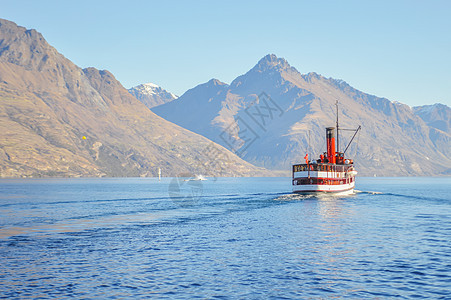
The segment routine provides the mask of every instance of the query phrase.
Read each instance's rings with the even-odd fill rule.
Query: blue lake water
[[[451,178],[357,178],[356,188],[362,192],[346,197],[321,196],[317,197],[290,194],[290,178],[210,178],[206,181],[188,181],[166,178],[160,182],[156,179],[115,178],[111,179],[64,179],[0,180],[0,298],[103,298],[147,299],[152,298],[239,298],[250,299],[273,298],[323,299],[330,298],[381,299],[398,298],[451,299]]]

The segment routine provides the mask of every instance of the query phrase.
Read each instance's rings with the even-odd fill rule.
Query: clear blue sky
[[[82,68],[90,66],[111,71],[126,88],[147,82],[153,82],[174,93],[180,95],[190,88],[214,78],[228,83],[251,68],[265,55],[271,53],[284,58],[302,73],[316,72],[328,77],[345,80],[351,85],[365,92],[413,106],[438,102],[451,105],[451,1],[417,1],[413,0],[345,1],[243,1],[120,1],[0,0],[0,17],[13,21],[22,26],[36,29],[60,52]]]

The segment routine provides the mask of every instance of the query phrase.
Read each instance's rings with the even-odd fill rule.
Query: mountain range
[[[93,68],[81,69],[47,43],[42,35],[33,29],[28,30],[9,21],[0,19],[0,122],[2,130],[0,134],[0,177],[80,176],[156,176],[160,168],[164,176],[175,176],[182,173],[199,173],[212,176],[239,176],[268,175],[267,171],[250,164],[226,149],[197,134],[180,127],[156,115],[127,91],[110,72]]]
[[[335,126],[337,100],[341,128],[356,129],[360,124],[363,128],[347,151],[347,155],[353,157],[361,175],[372,176],[399,176],[448,174],[451,168],[450,151],[449,107],[441,104],[412,108],[406,105],[364,93],[352,87],[344,81],[324,77],[315,73],[301,74],[284,59],[270,54],[263,58],[247,73],[238,77],[229,84],[213,79],[188,91],[174,101],[155,107],[152,110],[163,118],[204,136],[236,153],[250,163],[270,169],[289,170],[291,164],[302,161],[306,153],[310,153],[310,157],[318,157],[325,149],[325,127]],[[340,149],[343,150],[351,138],[350,132],[340,131]]]
[[[324,77],[315,73],[301,74],[284,59],[273,55],[266,55],[249,71],[227,84],[215,79],[194,87],[178,97],[156,85],[148,83],[126,90],[109,71],[92,68],[80,68],[47,43],[42,35],[33,29],[28,30],[9,21],[0,19],[0,122],[2,130],[0,134],[0,177],[83,176],[156,176],[160,168],[164,176],[176,176],[183,173],[200,174],[211,176],[267,176],[278,174],[275,170],[283,170],[288,176],[291,163],[302,162],[305,154],[315,158],[325,150],[325,127],[335,125],[337,99],[341,128],[363,127],[345,154],[353,158],[361,175],[374,176],[438,175],[451,173],[450,128],[450,107],[440,104],[412,107],[361,92],[343,81]],[[340,131],[340,149],[344,150],[351,137],[349,131]]]

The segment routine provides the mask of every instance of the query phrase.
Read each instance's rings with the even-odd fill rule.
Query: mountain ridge
[[[18,26],[13,22],[0,19],[0,123],[4,129],[0,134],[0,177],[44,177],[53,176],[73,177],[86,176],[156,176],[160,167],[164,176],[176,176],[181,173],[203,174],[207,176],[246,176],[268,174],[266,170],[252,166],[224,148],[199,135],[169,122],[156,115],[129,93],[109,71],[92,68],[81,69],[49,45],[40,33]],[[215,160],[211,153],[224,158],[222,162]]]
[[[249,71],[233,80],[229,86],[209,91],[213,98],[207,101],[218,103],[211,111],[199,113],[194,104],[200,106],[208,100],[201,94],[206,90],[202,84],[182,95],[176,103],[168,103],[152,110],[166,119],[207,137],[240,154],[246,160],[254,164],[273,169],[289,169],[291,164],[301,161],[307,148],[316,149],[315,156],[320,154],[323,144],[324,127],[333,126],[335,121],[335,101],[339,99],[340,103],[339,113],[343,128],[356,128],[360,123],[364,126],[360,143],[363,149],[355,150],[356,160],[362,174],[385,176],[432,175],[446,172],[451,166],[449,148],[450,136],[446,133],[432,129],[408,106],[359,91],[344,81],[325,77],[313,72],[302,74],[284,60],[272,54],[264,57]],[[262,126],[252,118],[251,110],[264,102],[277,104],[283,116],[274,118]],[[255,132],[255,139],[246,145],[245,130]],[[308,131],[313,133],[310,148],[308,144]],[[230,137],[230,141],[224,141],[224,131]],[[237,149],[233,148],[234,143],[242,145]],[[189,121],[183,116],[190,115]],[[278,111],[273,104],[274,112]]]

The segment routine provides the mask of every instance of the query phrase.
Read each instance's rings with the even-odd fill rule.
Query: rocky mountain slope
[[[397,176],[446,174],[451,167],[450,133],[434,127],[432,123],[419,117],[419,110],[414,110],[408,106],[364,93],[353,88],[343,81],[324,77],[315,73],[301,74],[285,60],[274,55],[268,55],[260,60],[257,65],[245,74],[236,78],[229,86],[215,79],[191,89],[175,101],[153,108],[154,112],[166,119],[188,129],[205,136],[233,151],[251,163],[273,169],[290,169],[290,164],[303,161],[304,153],[309,152],[311,157],[316,157],[325,150],[325,127],[335,125],[335,103],[338,99],[341,128],[355,128],[361,124],[362,130],[346,153],[354,158],[361,175]],[[340,132],[342,151],[351,137],[349,132]],[[443,118],[449,122],[449,115]]]
[[[172,101],[178,98],[177,96],[171,93],[164,89],[159,86],[152,83],[145,83],[132,88],[128,89],[129,93],[131,94],[149,108],[149,109],[158,106]]]
[[[422,120],[426,122],[427,125],[433,128],[440,130],[449,134],[451,134],[451,108],[443,104],[437,103],[432,105],[417,106],[413,108],[414,113],[419,116]]]
[[[40,33],[20,27],[12,22],[0,19],[0,123],[2,129],[0,133],[0,177],[39,176],[156,176],[159,167],[164,176],[172,176],[185,172],[222,176],[263,175],[265,171],[251,165],[224,148],[199,135],[171,123],[156,115],[135,98],[107,71],[101,71],[94,68],[80,69],[48,44]]]

